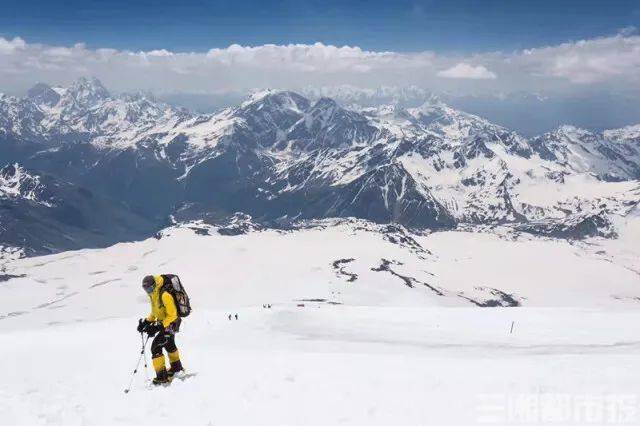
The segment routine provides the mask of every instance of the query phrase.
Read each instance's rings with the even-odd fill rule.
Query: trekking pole
[[[144,339],[143,333],[141,333],[142,346],[143,350],[142,350],[144,361],[145,377],[148,383],[149,380],[148,369],[146,353],[145,348],[146,350],[146,341],[142,340]],[[149,337],[147,335],[147,341]]]
[[[142,345],[140,355],[136,364],[136,366],[132,374],[127,388],[125,388],[124,393],[128,393],[131,389],[132,383],[136,373],[137,373],[138,369],[140,363],[144,356],[145,362],[145,373],[147,365],[145,352],[147,341],[148,343],[149,336],[145,339],[142,331],[141,333],[141,339]]]

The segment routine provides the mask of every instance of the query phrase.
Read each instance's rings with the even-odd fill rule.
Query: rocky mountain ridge
[[[179,220],[223,220],[240,211],[267,226],[284,226],[300,220],[334,217],[355,217],[379,223],[395,223],[414,228],[437,230],[464,225],[511,225],[523,231],[565,238],[614,235],[607,216],[624,215],[640,202],[640,141],[637,126],[594,133],[567,125],[531,140],[474,115],[456,110],[434,98],[417,109],[391,105],[351,110],[326,97],[313,101],[291,91],[258,91],[240,105],[212,114],[196,114],[158,102],[145,94],[112,96],[97,79],[81,79],[67,88],[54,88],[38,83],[23,99],[0,95],[0,155],[6,165],[16,163],[37,174],[47,174],[121,204],[133,214],[164,227],[170,216]]]

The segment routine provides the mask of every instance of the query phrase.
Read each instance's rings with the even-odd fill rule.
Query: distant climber
[[[153,380],[154,385],[168,383],[176,374],[184,374],[184,370],[175,341],[175,334],[179,332],[182,318],[188,316],[191,310],[189,299],[177,276],[173,275],[145,276],[141,285],[149,296],[152,311],[146,319],[139,319],[137,332],[146,332],[150,337],[154,337],[151,346],[152,361],[156,376]],[[167,352],[170,364],[170,369],[166,370],[163,349]]]

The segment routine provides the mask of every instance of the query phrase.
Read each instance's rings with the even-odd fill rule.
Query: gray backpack
[[[176,304],[177,311],[180,318],[186,317],[190,314],[192,310],[189,297],[178,276],[171,274],[164,274],[162,275],[164,283],[161,292],[166,291],[172,295]]]

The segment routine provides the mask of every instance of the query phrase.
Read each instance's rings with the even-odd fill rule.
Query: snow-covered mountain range
[[[332,217],[356,217],[380,223],[398,223],[412,228],[435,229],[505,225],[517,230],[558,237],[615,236],[611,215],[625,215],[640,202],[640,126],[594,133],[566,125],[530,140],[481,118],[454,109],[434,98],[418,108],[404,108],[394,105],[349,109],[327,97],[313,101],[290,91],[265,91],[256,93],[239,105],[213,114],[197,114],[162,103],[145,94],[112,96],[97,79],[80,79],[66,89],[38,84],[23,98],[0,96],[0,164],[11,164],[0,187],[0,204],[7,205],[21,202],[46,208],[61,204],[78,209],[75,201],[47,186],[38,176],[44,175],[113,203],[132,217],[144,219],[133,227],[128,219],[104,219],[106,228],[116,225],[139,232],[163,228],[168,222],[200,219],[216,222],[240,211],[253,216],[253,221],[273,226],[288,226],[299,220]],[[48,198],[38,198],[34,192],[16,192],[17,186],[34,187],[14,182],[27,177],[38,182],[37,189],[49,193]],[[71,248],[63,243],[47,244],[23,238],[21,245],[36,251]],[[30,224],[17,221],[14,229],[2,230],[1,240],[12,240]],[[82,238],[72,237],[76,245],[83,246]],[[86,244],[107,244],[112,238]]]

